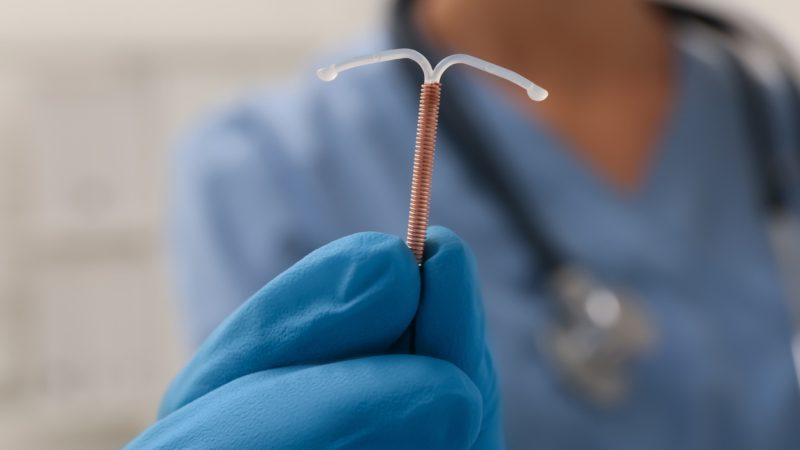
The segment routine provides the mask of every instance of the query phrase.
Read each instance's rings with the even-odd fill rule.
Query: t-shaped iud
[[[333,81],[340,72],[364,65],[400,59],[410,59],[418,63],[423,70],[424,80],[421,89],[413,170],[409,214],[406,243],[415,255],[418,264],[422,265],[424,246],[429,218],[430,192],[441,89],[441,77],[448,68],[456,64],[465,64],[505,79],[525,89],[529,97],[535,101],[541,101],[547,98],[548,92],[517,73],[472,56],[461,54],[450,55],[442,60],[433,68],[428,60],[420,53],[411,49],[394,49],[371,55],[354,58],[339,64],[335,64],[318,70],[317,75],[323,81]]]

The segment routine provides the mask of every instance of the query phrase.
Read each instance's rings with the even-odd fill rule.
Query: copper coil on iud
[[[418,264],[422,264],[429,217],[432,178],[441,90],[441,83],[435,82],[422,84],[420,98],[411,188],[409,213],[406,242],[416,258]]]

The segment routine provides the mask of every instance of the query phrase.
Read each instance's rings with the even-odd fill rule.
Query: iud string
[[[354,58],[339,64],[335,64],[318,70],[316,75],[324,81],[332,81],[342,72],[359,66],[400,59],[411,59],[419,64],[424,74],[424,81],[421,88],[417,130],[406,243],[415,255],[418,264],[422,265],[424,248],[429,218],[431,185],[441,90],[441,77],[448,68],[456,64],[465,64],[507,80],[525,89],[529,97],[535,101],[541,101],[548,97],[548,92],[517,73],[472,56],[461,54],[457,54],[446,57],[433,68],[428,60],[417,51],[409,49],[397,49],[366,56]]]

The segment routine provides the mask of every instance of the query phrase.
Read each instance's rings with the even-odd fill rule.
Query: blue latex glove
[[[502,447],[495,375],[484,339],[483,312],[471,254],[462,241],[448,229],[432,227],[426,249],[427,259],[421,274],[410,251],[398,237],[375,233],[363,233],[340,239],[312,253],[265,286],[216,329],[170,386],[161,405],[158,421],[135,440],[127,448],[203,448],[338,449],[342,448],[493,449]],[[410,335],[415,354],[396,353]],[[406,332],[413,323],[414,333]]]

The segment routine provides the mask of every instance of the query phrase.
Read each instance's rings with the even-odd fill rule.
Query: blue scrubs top
[[[565,255],[607,280],[621,283],[638,294],[657,331],[653,350],[631,366],[630,400],[612,410],[593,407],[567,387],[536,344],[551,320],[545,290],[531,281],[537,278],[525,246],[502,209],[465,168],[447,135],[440,135],[433,185],[431,222],[452,228],[470,244],[477,258],[484,293],[490,339],[501,386],[507,442],[511,449],[800,449],[800,399],[790,349],[792,326],[787,302],[768,243],[758,174],[754,167],[739,95],[726,62],[706,46],[688,45],[686,36],[675,40],[680,77],[676,96],[643,188],[633,196],[621,196],[588,169],[557,134],[514,107],[514,102],[464,69],[454,70],[444,79],[443,96],[450,76],[471,87],[458,91],[473,116],[497,143],[491,150],[528,199],[544,231]],[[208,117],[185,139],[178,155],[172,210],[179,283],[192,340],[199,343],[222,319],[265,283],[314,248],[347,234],[369,230],[405,235],[418,94],[410,88],[398,63],[385,63],[344,73],[333,83],[319,82],[310,67],[294,85],[253,93]],[[379,33],[323,60],[320,66],[353,56],[392,48],[385,34]]]

